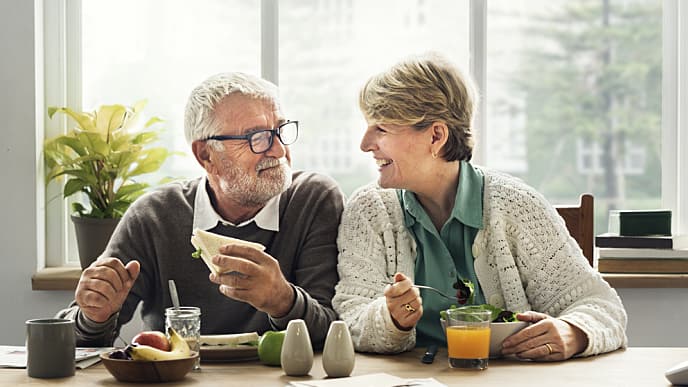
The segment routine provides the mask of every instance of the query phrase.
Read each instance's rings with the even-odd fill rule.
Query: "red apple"
[[[165,351],[171,351],[171,346],[169,341],[164,333],[157,331],[144,331],[137,334],[132,340],[132,344],[142,345],[146,345]]]

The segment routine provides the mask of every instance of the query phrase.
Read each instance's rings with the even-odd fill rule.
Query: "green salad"
[[[473,307],[491,311],[491,321],[496,323],[505,322],[514,322],[519,321],[516,317],[516,313],[511,311],[505,310],[495,306],[488,304],[474,305]],[[440,315],[441,319],[446,320],[446,310],[441,310]],[[448,309],[456,309],[458,306],[453,305]]]

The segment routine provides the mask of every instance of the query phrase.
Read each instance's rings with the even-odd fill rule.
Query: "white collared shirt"
[[[204,176],[199,183],[194,202],[193,229],[211,230],[219,223],[236,227],[242,227],[254,222],[261,229],[278,232],[279,230],[279,204],[281,195],[277,195],[269,200],[266,204],[254,217],[236,225],[222,218],[214,209],[207,191],[207,176]]]

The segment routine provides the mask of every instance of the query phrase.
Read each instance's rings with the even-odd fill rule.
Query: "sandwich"
[[[225,334],[215,335],[200,335],[200,346],[215,346],[234,347],[242,345],[245,346],[258,346],[259,335],[255,332],[248,333]]]
[[[218,275],[223,274],[222,269],[216,265],[212,263],[212,256],[219,254],[219,250],[222,246],[236,244],[252,247],[261,251],[265,251],[265,247],[261,244],[221,235],[199,229],[195,229],[191,238],[191,243],[197,250],[192,256],[195,258],[202,258],[212,273]]]

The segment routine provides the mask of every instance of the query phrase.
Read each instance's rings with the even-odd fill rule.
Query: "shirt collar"
[[[461,160],[460,164],[459,181],[454,205],[451,216],[463,224],[478,229],[483,229],[482,209],[483,189],[483,177],[480,171],[469,163]],[[427,216],[423,208],[412,191],[405,190],[401,190],[399,197],[404,213],[404,222],[406,227],[410,227],[424,215]]]
[[[237,227],[242,227],[253,222],[261,229],[278,232],[279,230],[279,205],[281,195],[277,195],[269,200],[266,204],[254,217],[236,225],[231,222],[224,219],[217,213],[212,205],[207,190],[207,177],[205,176],[200,179],[197,190],[194,202],[193,229],[210,230],[220,223]]]

